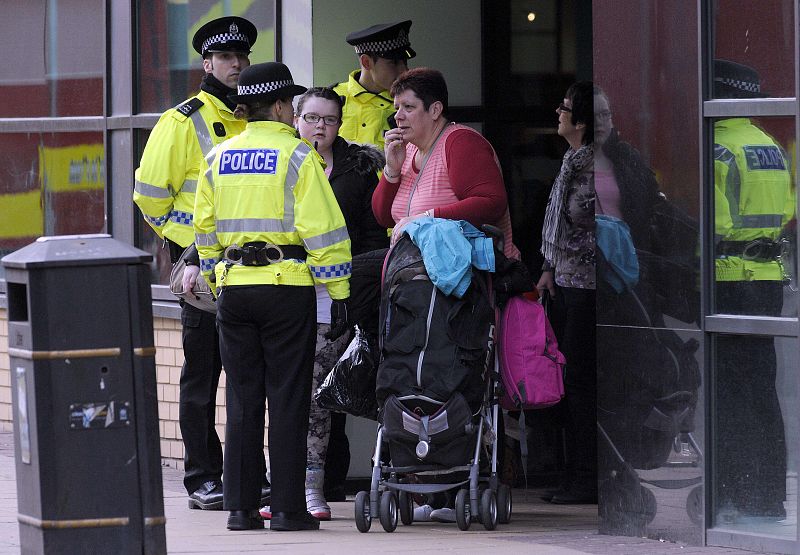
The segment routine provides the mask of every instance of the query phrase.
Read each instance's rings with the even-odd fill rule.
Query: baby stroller
[[[358,492],[355,499],[355,522],[359,532],[368,532],[373,516],[378,516],[384,531],[394,532],[400,520],[405,526],[413,523],[413,495],[433,494],[456,490],[455,501],[456,522],[461,530],[467,530],[475,519],[480,521],[488,531],[511,520],[511,489],[497,480],[498,383],[494,349],[494,313],[490,274],[473,268],[471,282],[461,298],[445,294],[435,286],[425,266],[421,252],[408,235],[404,235],[387,254],[383,272],[379,327],[380,362],[377,373],[376,388],[379,410],[379,423],[374,454],[370,490]]]
[[[649,283],[641,281],[621,291],[613,289],[604,277],[614,270],[598,249],[598,322],[597,336],[598,356],[598,449],[600,461],[600,514],[605,530],[617,533],[643,534],[645,526],[654,519],[657,509],[655,495],[642,484],[665,489],[679,489],[694,486],[687,499],[686,510],[692,521],[698,524],[702,517],[702,476],[681,479],[645,480],[636,470],[650,470],[665,466],[672,450],[684,443],[690,445],[696,456],[695,465],[701,465],[702,451],[692,435],[694,415],[700,381],[699,366],[694,355],[700,343],[693,339],[684,342],[674,331],[664,328],[656,307],[656,295]]]

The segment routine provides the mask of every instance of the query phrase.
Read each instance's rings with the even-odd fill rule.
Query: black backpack
[[[379,343],[381,356],[376,382],[379,416],[388,437],[400,441],[411,447],[424,439],[431,447],[430,457],[424,457],[425,462],[437,462],[441,464],[462,464],[466,461],[451,461],[452,457],[438,458],[436,452],[444,457],[445,447],[437,444],[437,433],[448,442],[473,430],[473,416],[479,411],[486,387],[485,382],[487,367],[490,361],[491,331],[494,315],[489,299],[485,276],[474,270],[471,284],[462,299],[446,295],[436,288],[428,276],[420,251],[405,234],[391,250],[384,265],[379,322]],[[394,445],[391,449],[394,464],[401,449]],[[411,461],[409,457],[402,457],[409,465],[422,460]],[[433,429],[425,429],[429,421],[435,424]],[[452,453],[457,460],[461,455]]]

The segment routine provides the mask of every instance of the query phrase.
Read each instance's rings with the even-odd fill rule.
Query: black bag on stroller
[[[379,337],[382,357],[376,382],[380,421],[384,426],[394,467],[423,464],[462,465],[469,461],[474,445],[475,421],[486,391],[485,378],[486,365],[490,359],[490,334],[494,313],[490,304],[486,280],[476,274],[462,299],[446,295],[436,288],[428,276],[420,251],[405,234],[392,249],[384,268]]]

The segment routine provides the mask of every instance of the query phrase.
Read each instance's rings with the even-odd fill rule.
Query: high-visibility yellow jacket
[[[138,205],[145,219],[160,237],[165,237],[185,248],[195,240],[192,224],[197,177],[202,159],[216,145],[244,131],[246,122],[234,118],[233,114],[219,99],[201,90],[198,95],[175,107],[164,112],[149,137],[135,176],[134,202]]]
[[[324,283],[332,300],[349,297],[349,280],[352,265],[350,243],[344,218],[323,169],[321,157],[308,143],[297,138],[294,128],[279,122],[257,121],[248,123],[244,132],[213,149],[203,162],[196,195],[194,226],[202,273],[213,289],[233,285],[271,284],[297,286]],[[226,247],[261,241],[279,245],[302,245],[308,253],[306,261],[292,259],[265,266],[230,265],[224,257]],[[216,280],[212,285],[211,274],[214,270]]]
[[[788,159],[779,144],[771,137],[752,123],[748,118],[732,118],[715,122],[715,241],[723,246],[727,241],[741,243],[760,239],[777,240],[782,229],[794,215],[795,195]],[[779,281],[785,278],[781,260],[760,261],[748,260],[738,255],[717,255],[715,262],[717,281],[747,281],[760,280]]]
[[[357,81],[361,71],[355,70],[349,76],[348,81],[340,83],[334,87],[334,91],[344,98],[342,123],[339,134],[347,140],[352,142],[373,144],[382,149],[384,148],[384,134],[389,128],[387,118],[395,112],[391,95],[387,90],[376,94],[368,91]]]

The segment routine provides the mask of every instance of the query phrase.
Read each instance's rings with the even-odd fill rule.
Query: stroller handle
[[[480,226],[480,230],[486,235],[492,239],[497,249],[502,252],[504,249],[504,235],[502,230],[496,226],[489,224],[484,224]]]

